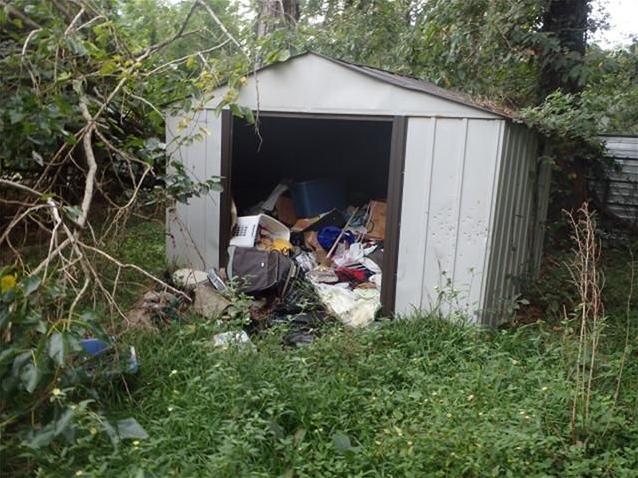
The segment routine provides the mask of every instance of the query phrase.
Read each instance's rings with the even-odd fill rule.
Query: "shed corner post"
[[[233,116],[230,109],[223,109],[221,113],[221,153],[220,176],[222,191],[220,197],[220,208],[219,219],[220,223],[219,236],[219,252],[218,263],[220,268],[227,266],[227,251],[230,240],[232,218],[231,217],[232,200],[231,185],[231,181],[233,146]]]
[[[403,183],[404,176],[408,118],[404,116],[395,116],[393,120],[390,150],[390,163],[388,180],[386,230],[382,287],[381,294],[382,310],[385,315],[390,316],[394,314],[395,310],[398,258],[400,235]]]

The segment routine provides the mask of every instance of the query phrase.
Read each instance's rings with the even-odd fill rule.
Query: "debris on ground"
[[[183,268],[175,271],[172,275],[173,283],[179,288],[185,291],[189,292],[195,289],[197,285],[208,281],[208,276],[206,272],[187,268]]]
[[[213,345],[222,349],[226,349],[233,345],[240,346],[244,346],[253,345],[247,333],[242,330],[237,331],[229,331],[217,334],[213,336]]]
[[[119,377],[125,374],[134,374],[138,372],[139,366],[135,349],[132,345],[124,352],[119,351],[117,345],[112,339],[104,340],[96,338],[87,338],[79,341],[81,349],[80,359],[81,361],[81,369],[85,376],[93,380],[99,377],[111,380]]]
[[[162,323],[167,322],[175,318],[177,314],[177,309],[181,306],[181,301],[179,297],[167,291],[147,291],[143,296],[126,314],[127,321],[129,327],[145,330],[151,332],[156,332],[158,326]]]
[[[231,302],[211,285],[207,281],[198,285],[193,291],[194,297],[191,310],[192,312],[205,318],[217,318],[221,316],[226,309],[230,306]]]

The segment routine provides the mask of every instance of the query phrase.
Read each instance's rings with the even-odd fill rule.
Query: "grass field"
[[[120,339],[137,347],[141,373],[127,386],[103,391],[101,403],[108,416],[118,418],[134,416],[150,434],[146,440],[123,440],[116,449],[102,433],[89,433],[74,445],[55,447],[31,457],[39,476],[198,476],[302,477],[495,476],[638,477],[638,346],[633,302],[628,317],[622,291],[630,290],[626,256],[609,254],[608,280],[612,315],[601,348],[588,420],[579,423],[574,432],[570,426],[575,341],[565,333],[565,324],[549,321],[508,330],[482,330],[425,316],[399,321],[384,321],[365,330],[351,331],[331,324],[314,344],[301,350],[281,346],[283,329],[273,329],[252,339],[255,346],[222,350],[212,347],[211,336],[230,325],[186,318],[153,335],[131,331]],[[112,250],[128,261],[147,265],[159,273],[163,267],[162,224],[136,222]],[[626,318],[631,320],[628,349],[624,348]],[[138,288],[132,287],[126,299],[132,301]],[[624,374],[617,381],[621,360]]]

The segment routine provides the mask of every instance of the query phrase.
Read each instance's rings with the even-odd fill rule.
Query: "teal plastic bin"
[[[338,178],[324,178],[322,179],[316,179],[294,183],[290,188],[295,210],[298,217],[303,218],[313,217],[334,209],[344,210],[347,206],[346,201],[346,195],[345,180]]]

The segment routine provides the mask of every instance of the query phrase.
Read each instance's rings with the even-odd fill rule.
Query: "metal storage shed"
[[[236,103],[258,112],[262,138],[267,143],[270,134],[277,135],[283,147],[298,148],[288,165],[308,164],[314,148],[333,148],[340,161],[331,167],[345,166],[358,149],[370,156],[387,155],[387,218],[382,299],[385,312],[403,315],[417,309],[462,308],[477,322],[495,324],[502,320],[517,297],[519,278],[535,270],[540,260],[549,189],[550,168],[539,162],[537,134],[502,112],[473,103],[460,94],[439,88],[433,84],[363,66],[355,65],[313,53],[307,53],[259,70],[249,77],[240,90]],[[167,256],[174,265],[206,268],[224,266],[226,247],[229,239],[231,196],[236,175],[247,169],[233,170],[232,166],[245,142],[241,125],[226,109],[219,113],[216,108],[227,89],[221,86],[206,107],[196,112],[167,117],[166,125],[167,144],[173,161],[180,161],[195,180],[202,181],[214,176],[223,176],[224,192],[191,199],[188,204],[177,204],[167,211]],[[375,168],[361,168],[361,182]],[[298,137],[311,138],[300,147]],[[193,140],[183,142],[178,139],[195,135]]]
[[[603,180],[595,180],[594,185],[602,202],[615,216],[631,226],[638,227],[638,136],[633,135],[602,135],[600,138],[605,146],[607,156],[614,159],[614,164],[607,172],[608,176]]]

